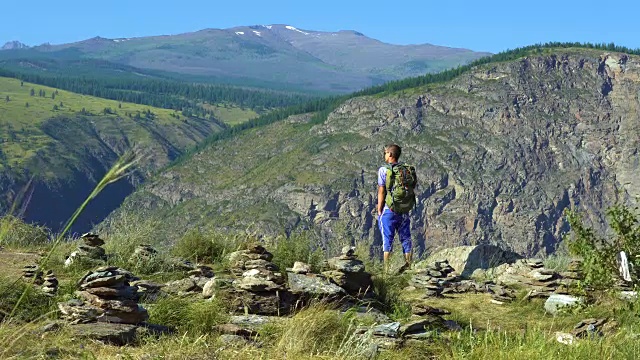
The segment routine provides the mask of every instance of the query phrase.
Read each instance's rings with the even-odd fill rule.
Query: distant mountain
[[[29,48],[29,46],[18,41],[12,41],[5,43],[0,49],[1,50],[7,50],[22,49]]]
[[[416,45],[392,45],[368,37],[356,31],[323,32],[299,29],[289,25],[258,25],[237,27],[228,29],[208,29],[186,34],[132,38],[109,39],[97,37],[74,43],[58,45],[45,45],[34,47],[35,52],[52,56],[62,51],[67,58],[72,54],[81,59],[99,59],[143,69],[186,75],[199,80],[280,87],[302,90],[333,92],[349,92],[387,81],[439,71],[466,63],[488,54],[464,49],[450,48],[428,44]]]

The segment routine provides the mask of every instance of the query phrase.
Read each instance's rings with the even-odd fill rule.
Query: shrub
[[[4,320],[8,318],[20,298],[24,294],[22,300],[11,320],[21,322],[28,322],[36,320],[43,316],[53,312],[57,309],[55,298],[51,298],[47,296],[30,284],[19,280],[11,282],[7,279],[0,279],[0,320]]]
[[[237,242],[237,238],[232,236],[226,236],[220,233],[212,231],[191,230],[179,239],[172,249],[172,254],[176,256],[191,260],[195,262],[202,262],[211,263],[222,262],[227,254],[235,250]]]
[[[301,261],[309,264],[315,273],[320,269],[320,265],[325,257],[321,249],[317,247],[318,241],[310,232],[294,233],[288,237],[282,236],[276,238],[272,240],[272,244],[267,244],[267,249],[274,254],[273,263],[277,265],[281,270],[292,267],[296,261]]]
[[[592,229],[586,227],[577,213],[572,211],[566,211],[567,219],[571,227],[571,236],[564,238],[568,243],[569,251],[583,258],[582,267],[586,284],[598,289],[606,289],[610,287],[618,276],[618,267],[615,256],[621,251],[625,251],[628,259],[633,283],[637,283],[640,273],[640,228],[637,218],[627,206],[617,205],[607,209],[607,215],[611,228],[615,234],[613,238],[608,240],[598,237]]]
[[[49,232],[47,228],[43,226],[28,224],[16,217],[9,215],[0,218],[0,245],[6,245],[24,247],[34,246],[47,244],[49,241]]]

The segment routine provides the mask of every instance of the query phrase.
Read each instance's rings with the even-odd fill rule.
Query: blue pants
[[[410,219],[409,214],[401,214],[395,213],[386,207],[379,217],[378,222],[383,241],[383,252],[391,252],[392,250],[393,240],[397,230],[403,250],[404,254],[411,252],[412,248],[412,244],[410,232]]]

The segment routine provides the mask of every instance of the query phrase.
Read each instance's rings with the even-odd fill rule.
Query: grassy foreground
[[[255,344],[226,343],[214,329],[215,325],[226,323],[230,315],[225,303],[218,300],[208,302],[198,298],[166,298],[143,305],[149,310],[151,323],[177,327],[177,334],[160,338],[144,337],[134,346],[118,347],[87,340],[73,338],[67,328],[52,332],[43,333],[40,328],[57,317],[56,303],[70,298],[76,281],[82,276],[84,270],[80,268],[63,269],[62,265],[63,255],[78,245],[77,241],[69,239],[52,252],[50,263],[61,282],[61,290],[56,299],[46,299],[36,291],[29,290],[20,308],[11,319],[5,317],[8,311],[27,284],[16,280],[21,267],[34,261],[39,255],[28,252],[29,244],[8,244],[0,253],[0,312],[6,319],[0,325],[0,358],[7,359],[324,359],[595,359],[632,359],[640,357],[640,322],[637,316],[637,304],[618,300],[614,293],[603,292],[592,295],[588,306],[554,316],[545,314],[542,300],[526,301],[520,295],[515,302],[501,305],[493,304],[487,294],[463,294],[427,300],[427,304],[452,311],[446,318],[456,321],[464,330],[457,332],[444,332],[427,341],[419,343],[406,343],[402,349],[385,350],[374,356],[366,340],[354,335],[356,327],[372,325],[374,318],[356,316],[354,312],[342,313],[325,304],[315,304],[260,329]],[[199,258],[215,267],[218,273],[225,271],[224,254],[241,246],[246,237],[226,237],[219,234],[202,232],[190,234],[173,246],[173,250],[165,249],[166,255],[178,253]],[[406,309],[411,303],[420,302],[420,291],[406,291],[407,275],[384,277],[377,272],[382,268],[377,261],[367,260],[367,270],[373,273],[379,300],[386,305],[386,314],[393,320],[408,321],[410,314]],[[571,346],[556,341],[557,332],[569,332],[578,321],[592,317],[613,319],[617,325],[600,336],[578,340]],[[318,262],[317,254],[306,252],[300,243],[283,241],[273,243],[271,249],[284,266],[297,258]],[[185,275],[160,265],[154,268],[137,268],[136,274],[146,279],[165,281]],[[119,240],[114,234],[107,249],[114,254],[113,263],[133,269],[124,258],[131,248],[125,239]],[[41,244],[36,246],[42,254],[51,245]],[[131,238],[134,243],[143,239]]]

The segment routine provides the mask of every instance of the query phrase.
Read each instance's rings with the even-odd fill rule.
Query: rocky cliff
[[[266,234],[302,228],[319,229],[325,239],[364,241],[376,247],[380,242],[375,220],[376,170],[382,163],[383,144],[395,141],[403,147],[402,160],[416,165],[420,181],[417,206],[412,215],[412,232],[420,249],[430,251],[445,246],[491,243],[508,247],[524,255],[540,255],[554,252],[568,228],[562,214],[567,207],[582,210],[597,229],[605,230],[605,209],[617,201],[633,203],[640,192],[640,181],[633,175],[638,171],[640,58],[624,54],[582,49],[550,49],[513,61],[485,64],[446,82],[384,95],[354,98],[337,107],[323,124],[312,124],[302,115],[222,141],[166,171],[125,201],[125,209],[135,209],[149,217],[162,217],[175,236],[183,229],[195,226],[212,226],[225,229],[254,229]]]

